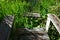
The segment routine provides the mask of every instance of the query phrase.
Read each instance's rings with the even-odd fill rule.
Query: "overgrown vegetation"
[[[46,18],[47,18],[47,15],[48,13],[53,13],[56,14],[58,17],[60,17],[60,0],[0,0],[0,21],[2,21],[2,20],[4,16],[11,14],[11,15],[14,15],[15,16],[14,26],[15,28],[26,27],[26,28],[32,28],[37,26],[40,25],[40,27],[45,27],[46,24]],[[36,13],[40,13],[41,17],[37,19],[31,19],[31,18],[23,17],[24,14],[27,14],[28,12],[36,12]],[[55,31],[51,31],[51,30],[49,31],[49,35],[52,35],[50,36],[51,40],[58,40],[59,39],[59,36],[58,36],[60,34],[56,35],[58,32],[55,33]],[[50,34],[50,32],[53,32],[53,34]],[[53,28],[53,27],[51,28],[52,29],[52,28],[55,29],[55,28]],[[58,37],[58,39],[55,38]],[[55,35],[53,35],[55,33]],[[56,36],[55,36],[56,35]]]

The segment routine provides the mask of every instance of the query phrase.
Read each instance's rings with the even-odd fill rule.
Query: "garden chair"
[[[47,20],[46,27],[46,31],[47,33],[50,27],[50,25],[49,27],[50,23],[51,21],[59,33],[60,35],[60,19],[54,14],[46,14],[48,15]]]
[[[9,38],[10,32],[13,24],[14,16],[10,15],[9,15],[4,18],[4,19],[0,24],[0,40],[8,40]]]
[[[16,29],[16,36],[17,38],[14,37],[14,40],[16,39],[19,40],[49,40],[49,35],[48,37],[47,31],[46,33],[44,28],[39,28],[41,27],[37,28],[30,29],[24,28],[20,28]],[[30,13],[23,15],[26,17],[35,19],[36,17],[36,19],[39,18],[40,18],[40,14],[38,13]]]

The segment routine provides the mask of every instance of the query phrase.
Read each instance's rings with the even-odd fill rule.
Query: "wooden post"
[[[50,23],[50,19],[48,15],[47,19],[46,28],[47,33],[48,31],[48,30],[50,26],[49,27]]]
[[[10,15],[8,17],[7,15],[1,23],[0,26],[0,40],[8,40],[9,36],[12,26],[14,18],[14,16]]]
[[[60,20],[56,15],[52,14],[48,14],[48,17],[46,25],[46,30],[48,33],[49,25],[50,25],[50,21],[51,21],[59,33],[60,33]]]

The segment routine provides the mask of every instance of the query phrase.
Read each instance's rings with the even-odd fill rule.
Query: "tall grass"
[[[0,21],[2,21],[3,17],[5,17],[7,15],[14,15],[15,16],[14,27],[18,28],[22,27],[31,28],[38,26],[39,24],[41,28],[42,26],[45,27],[46,23],[47,14],[49,13],[53,13],[57,15],[59,18],[60,16],[60,1],[58,0],[0,0]],[[25,17],[22,16],[27,13],[29,12],[38,12],[41,16],[41,18],[39,19],[33,19]],[[58,37],[59,39],[59,36],[54,36],[53,34],[48,34],[53,36],[50,36],[51,40],[56,40],[54,38]],[[52,31],[48,32],[50,33]],[[58,16],[58,14],[59,14],[59,15]],[[54,33],[54,32],[53,31],[53,33]],[[56,33],[55,32],[55,34],[56,34]],[[52,37],[52,38],[51,39],[51,37]]]

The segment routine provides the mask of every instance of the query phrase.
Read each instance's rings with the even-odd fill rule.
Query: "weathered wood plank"
[[[44,28],[34,28],[34,29],[27,29],[27,28],[18,28],[18,29],[16,29],[16,37],[14,37],[14,40],[16,39],[16,40],[50,40],[48,35],[47,32],[46,33]],[[17,37],[17,38],[16,38]]]
[[[7,15],[1,23],[0,26],[0,40],[8,40],[9,36],[12,26],[14,18],[14,16],[10,15],[8,17]]]
[[[52,14],[48,14],[48,16],[46,25],[46,29],[47,33],[50,26],[48,25],[50,25],[50,21],[51,21],[59,33],[60,33],[60,20],[56,15]]]
[[[23,15],[25,16],[23,17],[29,17],[36,18],[40,18],[40,14],[38,13],[28,13]]]

